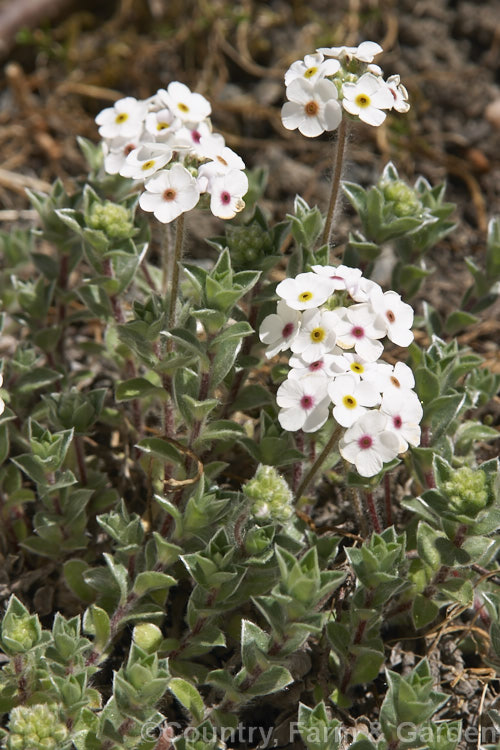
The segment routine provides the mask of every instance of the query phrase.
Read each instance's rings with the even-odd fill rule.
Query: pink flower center
[[[292,334],[294,330],[294,324],[290,322],[286,324],[282,330],[282,337],[284,338],[288,338]]]
[[[369,435],[364,435],[359,438],[358,442],[358,446],[363,450],[369,449],[372,445],[373,444],[373,440],[371,436]]]
[[[364,329],[360,326],[354,326],[351,330],[351,334],[356,338],[360,339],[364,337]]]
[[[386,313],[386,317],[390,324],[395,323],[396,317],[393,311],[391,310],[387,310]]]
[[[229,192],[227,191],[223,191],[220,196],[221,202],[226,205],[230,203],[231,197]]]
[[[393,425],[396,429],[400,429],[402,426],[402,418],[398,415],[393,417]]]
[[[334,280],[344,280],[343,277],[336,275],[332,275],[330,278]]]
[[[193,142],[198,144],[199,143],[201,138],[201,134],[197,130],[193,130],[192,132],[191,130],[191,135]]]
[[[308,369],[313,372],[323,369],[324,363],[321,359],[317,361],[313,362],[309,365]]]
[[[135,144],[128,144],[124,147],[123,152],[124,156],[128,156],[136,147]]]
[[[314,404],[314,398],[308,395],[305,395],[301,398],[300,405],[303,409],[307,410],[312,408]]]

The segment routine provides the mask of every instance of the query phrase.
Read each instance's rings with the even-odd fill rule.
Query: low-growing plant
[[[409,97],[397,74],[386,79],[372,59],[383,50],[373,41],[355,47],[321,48],[287,70],[283,125],[310,137],[337,131],[331,198],[326,214],[296,195],[292,214],[274,225],[255,200],[263,188],[263,170],[245,172],[243,160],[211,129],[209,100],[174,81],[147,100],[121,99],[96,117],[102,143],[79,140],[90,174],[69,193],[58,180],[49,194],[29,193],[40,220],[36,230],[1,234],[2,331],[18,341],[0,367],[0,502],[2,554],[33,571],[47,570],[57,603],[36,614],[20,591],[10,597],[1,624],[0,710],[5,717],[2,745],[10,750],[46,748],[192,750],[224,748],[224,743],[270,747],[280,731],[310,750],[426,748],[453,750],[462,737],[452,686],[440,685],[424,646],[449,628],[460,647],[498,670],[500,651],[498,568],[500,501],[497,459],[485,457],[485,445],[498,437],[486,409],[500,382],[479,356],[454,338],[496,299],[500,277],[500,223],[490,220],[484,265],[467,261],[473,279],[460,304],[444,321],[428,304],[417,318],[409,301],[424,288],[432,250],[454,227],[444,185],[432,186],[421,177],[410,187],[389,163],[375,185],[364,187],[341,179],[348,128],[358,120],[378,128],[390,110],[405,114]],[[197,206],[233,223],[219,236],[207,239],[218,255],[212,265],[184,260],[185,216]],[[341,188],[357,215],[341,258],[333,244],[335,210]],[[335,493],[349,509],[350,528],[320,523],[316,510]],[[382,251],[390,248],[394,261],[389,291],[370,278]],[[164,228],[163,266],[151,260],[148,212]],[[409,669],[391,648],[408,638],[424,645]],[[357,734],[359,710],[348,712],[357,703],[368,718]]]

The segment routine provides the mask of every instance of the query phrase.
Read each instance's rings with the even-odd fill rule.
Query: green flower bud
[[[278,473],[274,467],[260,464],[254,477],[243,488],[243,493],[253,501],[251,512],[256,519],[271,519],[278,522],[284,523],[289,520],[293,513],[292,501],[293,495],[285,479]]]
[[[422,210],[422,206],[414,189],[401,180],[394,180],[380,184],[384,197],[387,202],[394,202],[393,211],[396,216],[400,217],[418,214]]]
[[[235,268],[253,268],[256,263],[261,259],[272,253],[272,245],[269,233],[262,228],[256,221],[247,226],[235,227],[229,228],[226,235],[228,247],[230,252],[232,261]]]
[[[485,507],[488,501],[488,492],[487,477],[484,471],[480,470],[474,470],[467,467],[462,467],[455,472],[451,479],[444,483],[442,489],[448,497],[451,506],[457,513],[472,516],[474,516]]]
[[[7,750],[60,750],[68,736],[68,729],[59,719],[56,713],[45,703],[32,706],[18,706],[11,711],[7,744]]]
[[[142,623],[134,627],[133,635],[133,639],[137,646],[148,653],[154,653],[159,647],[163,639],[162,633],[159,627],[151,623]]]
[[[88,220],[88,224],[90,228],[103,231],[109,238],[124,238],[130,236],[133,229],[133,224],[130,217],[129,211],[124,206],[107,201],[102,204],[97,202],[93,203]]]

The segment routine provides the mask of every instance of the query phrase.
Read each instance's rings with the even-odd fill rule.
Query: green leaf
[[[62,379],[63,375],[57,371],[44,367],[38,367],[20,376],[16,384],[16,390],[22,393],[27,393],[47,386]]]
[[[65,562],[63,567],[66,583],[72,592],[86,603],[92,602],[95,598],[95,590],[85,582],[83,575],[90,567],[85,561],[77,558],[74,558]]]
[[[439,606],[432,600],[420,594],[417,594],[413,602],[412,611],[412,618],[416,629],[425,627],[433,622],[437,616],[439,611]]]
[[[149,592],[155,590],[168,590],[169,588],[177,583],[176,579],[164,573],[155,571],[143,571],[137,575],[132,591],[140,597]]]
[[[118,382],[115,392],[115,400],[118,402],[139,398],[143,398],[150,395],[156,395],[163,398],[165,397],[165,392],[163,388],[156,386],[144,377],[137,377],[124,381]]]
[[[180,703],[191,713],[197,722],[202,722],[204,714],[204,703],[202,698],[194,686],[182,678],[174,677],[169,681],[168,686],[169,689]]]
[[[370,682],[376,678],[382,665],[384,658],[384,654],[378,651],[368,647],[355,645],[350,649],[355,656],[355,661],[350,680],[350,685],[355,685]]]
[[[263,672],[246,692],[248,695],[257,696],[267,695],[273,693],[278,692],[286,687],[293,682],[293,678],[288,669],[284,667],[276,665],[271,665]]]
[[[109,641],[111,631],[109,615],[103,609],[93,604],[85,611],[83,618],[83,631],[95,636],[94,644],[97,651],[103,651],[106,647]]]
[[[454,335],[460,331],[477,322],[480,319],[476,316],[461,310],[453,311],[448,317],[445,323],[444,329],[447,334]]]
[[[421,401],[425,404],[431,403],[435,399],[438,397],[440,390],[439,378],[429,369],[426,367],[418,367],[415,372],[416,391]]]

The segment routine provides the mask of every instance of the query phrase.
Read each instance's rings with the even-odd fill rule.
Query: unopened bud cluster
[[[274,521],[284,523],[293,515],[292,503],[293,499],[292,493],[285,479],[278,473],[274,467],[260,464],[255,475],[243,488],[244,494],[252,500],[252,513],[257,519]]]
[[[144,182],[145,190],[138,201],[143,210],[152,212],[161,223],[168,223],[197,205],[202,194],[209,193],[211,213],[222,219],[229,219],[244,208],[243,197],[249,188],[243,160],[226,145],[222,135],[213,132],[210,120],[211,105],[201,94],[192,92],[185,84],[175,81],[146,100],[138,100],[132,97],[126,97],[100,112],[96,119],[103,142],[105,172]]]
[[[340,124],[343,117],[348,116],[361,120],[373,126],[380,126],[386,117],[386,112],[392,109],[404,113],[409,110],[408,95],[405,87],[401,84],[399,75],[393,75],[384,81],[381,68],[373,63],[373,58],[383,50],[376,42],[364,41],[357,47],[343,47],[318,48],[315,53],[293,63],[285,74],[286,93],[288,100],[282,107],[282,122],[287,129],[298,129],[304,136],[315,137],[326,131],[335,130]]]
[[[485,472],[481,470],[476,470],[466,467],[460,467],[447,482],[445,482],[442,488],[448,497],[451,506],[457,513],[464,514],[474,514],[483,509],[486,505],[488,501],[488,493],[487,478]]]
[[[260,340],[267,345],[266,356],[270,358],[282,351],[291,349],[290,370],[286,381],[278,388],[279,421],[284,430],[311,432],[319,430],[330,416],[329,407],[333,403],[333,417],[340,426],[348,428],[340,442],[340,455],[355,465],[359,474],[366,477],[378,474],[383,465],[408,449],[408,444],[419,445],[422,405],[413,389],[415,382],[411,369],[400,361],[394,366],[379,359],[385,350],[382,341],[385,337],[399,346],[408,346],[412,340],[413,309],[394,291],[383,292],[378,284],[363,277],[361,270],[341,265],[337,267],[316,265],[312,271],[285,280],[278,284],[276,291],[280,298],[276,313],[267,316],[260,326]]]
[[[7,746],[7,750],[60,750],[68,736],[68,730],[47,704],[40,704],[32,706],[18,706],[11,711]]]

